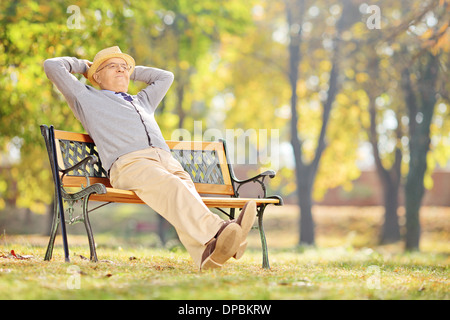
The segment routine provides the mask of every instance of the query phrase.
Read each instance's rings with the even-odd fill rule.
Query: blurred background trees
[[[42,62],[48,58],[67,55],[92,60],[97,51],[118,44],[123,51],[132,54],[138,63],[170,70],[175,73],[175,82],[156,114],[166,139],[170,139],[175,129],[183,128],[193,132],[195,121],[201,121],[203,130],[213,128],[223,132],[227,129],[278,129],[280,134],[280,161],[275,186],[284,197],[293,194],[299,205],[299,244],[315,244],[312,205],[324,197],[326,190],[340,186],[349,191],[365,165],[373,165],[377,170],[384,192],[385,219],[380,241],[384,243],[401,240],[398,217],[399,195],[405,193],[406,227],[405,242],[408,249],[419,248],[421,202],[426,189],[432,186],[431,174],[436,166],[447,167],[450,156],[450,127],[448,86],[450,8],[446,0],[407,1],[367,0],[248,0],[182,0],[76,1],[7,0],[0,3],[0,207],[24,207],[43,214],[52,200],[52,185],[47,158],[38,125],[45,123],[67,130],[83,131],[63,99],[43,73]],[[129,92],[136,93],[142,84],[134,83]]]

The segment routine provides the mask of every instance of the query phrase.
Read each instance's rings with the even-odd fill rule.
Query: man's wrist
[[[88,78],[88,72],[90,68],[90,67],[92,64],[93,63],[88,60],[82,59],[81,61],[84,65],[83,64],[84,68],[84,71],[83,72],[79,72],[86,78]]]

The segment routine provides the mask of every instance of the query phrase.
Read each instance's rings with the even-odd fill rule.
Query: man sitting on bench
[[[154,112],[173,82],[174,76],[171,72],[149,67],[135,66],[135,60],[115,46],[99,51],[92,62],[71,57],[50,58],[43,63],[47,76],[64,96],[76,117],[95,142],[104,168],[108,171],[111,184],[114,188],[130,190],[173,225],[182,243],[200,269],[220,268],[231,257],[238,259],[242,256],[247,245],[246,237],[255,220],[256,214],[256,203],[252,201],[246,204],[236,220],[226,221],[211,212],[204,204],[189,175],[172,156],[154,116]],[[148,86],[133,96],[127,94],[130,79],[145,82]],[[100,90],[82,83],[71,74],[82,74],[94,85],[100,87]]]

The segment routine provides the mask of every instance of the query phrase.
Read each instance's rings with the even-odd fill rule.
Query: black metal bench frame
[[[51,260],[57,231],[60,225],[65,258],[65,262],[70,262],[66,225],[70,225],[80,222],[84,223],[88,238],[90,250],[90,260],[94,262],[98,261],[92,229],[89,220],[89,213],[105,205],[113,202],[132,203],[144,203],[131,191],[115,189],[110,185],[106,172],[102,166],[93,140],[85,134],[56,130],[52,126],[40,125],[41,131],[44,138],[54,182],[55,192],[54,212],[49,242],[45,256],[45,260]],[[266,190],[265,179],[275,177],[275,171],[269,170],[249,179],[241,180],[236,178],[232,166],[228,160],[225,140],[218,142],[181,142],[167,141],[173,155],[191,176],[202,199],[207,206],[216,208],[233,220],[235,216],[235,209],[241,209],[250,199],[257,202],[258,227],[260,234],[262,249],[262,268],[270,268],[267,245],[263,224],[264,209],[270,204],[281,206],[284,202],[280,196],[266,196]],[[242,186],[251,182],[256,183],[261,189],[262,194],[256,198],[243,198],[239,197],[239,191]],[[74,217],[74,206],[75,202],[81,202],[82,214]],[[89,201],[100,201],[104,203],[89,210],[88,205]],[[64,201],[68,208],[64,211]],[[218,194],[222,197],[213,197]],[[77,191],[70,190],[75,187]]]

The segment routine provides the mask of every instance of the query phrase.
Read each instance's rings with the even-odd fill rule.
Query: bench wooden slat
[[[253,200],[259,205],[266,204],[279,204],[279,200],[277,199],[240,198],[233,198],[211,197],[202,197],[203,202],[209,207],[232,208],[242,208],[248,201]],[[94,194],[90,196],[90,200],[95,201],[107,202],[130,203],[145,203],[132,191],[110,188],[106,188],[107,192],[106,194]]]
[[[230,195],[234,194],[233,189],[231,185],[207,184],[199,183],[195,183],[196,189],[200,194],[225,195]],[[85,177],[77,176],[63,176],[63,187],[80,187],[81,185],[86,186],[87,182]],[[112,186],[108,178],[93,177],[89,177],[90,184],[99,183],[103,184],[107,187],[112,188]]]
[[[279,199],[270,199],[264,198],[266,199],[252,198],[229,198],[207,197],[201,197],[206,206],[210,207],[229,208],[241,208],[248,202],[252,200],[256,202],[257,205],[270,204],[279,204]]]
[[[86,186],[87,181],[85,177],[79,176],[64,176],[62,182],[64,187],[80,187],[81,185]],[[94,177],[89,177],[90,184],[100,183],[106,186],[107,187],[112,188],[112,187],[108,178]]]
[[[87,134],[58,130],[54,130],[54,133],[55,139],[79,141],[82,142],[94,143],[93,139]]]

